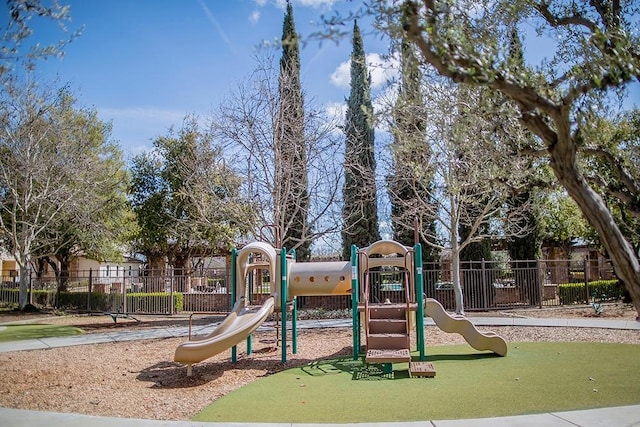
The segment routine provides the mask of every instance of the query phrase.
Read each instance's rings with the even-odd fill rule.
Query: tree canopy
[[[275,224],[282,230],[282,247],[295,248],[298,259],[309,260],[311,242],[308,237],[311,233],[308,220],[310,206],[307,170],[307,149],[305,137],[305,124],[304,101],[300,80],[299,38],[296,32],[292,4],[288,2],[283,24],[282,41],[282,53],[280,61],[278,114],[274,137],[275,170],[276,198],[284,203],[276,205]]]
[[[632,245],[616,222],[612,211],[579,167],[579,161],[584,155],[586,131],[596,118],[606,114],[612,90],[618,92],[631,82],[640,80],[640,35],[636,30],[640,21],[640,6],[637,2],[612,0],[570,1],[560,0],[552,1],[506,0],[487,2],[440,0],[412,0],[391,2],[376,0],[363,6],[361,13],[372,16],[378,29],[385,32],[393,39],[408,38],[420,52],[422,62],[453,82],[483,86],[504,95],[518,112],[521,123],[536,137],[531,145],[522,149],[530,154],[546,157],[558,181],[576,202],[585,217],[597,232],[605,250],[612,260],[616,274],[626,285],[633,298],[636,309],[640,314],[640,263]],[[521,66],[514,67],[510,50],[515,32],[520,38],[530,26],[536,29],[535,43],[547,45],[546,54],[540,62],[527,61]],[[636,182],[626,182],[625,187],[634,187]],[[339,18],[333,17],[330,23],[334,25]],[[523,43],[526,59],[527,43]]]
[[[180,129],[169,131],[168,135],[157,138],[154,142],[154,150],[134,157],[132,167],[131,203],[136,214],[140,229],[135,241],[136,248],[148,257],[151,267],[162,265],[165,259],[182,274],[189,274],[191,270],[190,260],[193,255],[204,256],[228,251],[242,235],[255,226],[255,216],[252,204],[240,195],[241,179],[227,166],[220,149],[212,144],[212,135],[201,128],[195,117],[186,117]]]
[[[347,109],[344,129],[346,137],[346,148],[344,164],[345,172],[345,178],[343,190],[343,219],[344,223],[342,232],[343,246],[342,255],[344,260],[350,258],[352,243],[359,247],[364,247],[380,239],[378,227],[376,179],[375,174],[376,166],[374,144],[374,120],[370,89],[370,77],[367,70],[366,57],[361,34],[357,22],[354,22],[352,42],[350,94],[347,103]]]
[[[33,86],[11,86],[11,90],[2,91],[0,120],[2,131],[0,135],[0,197],[2,201],[0,215],[0,241],[13,255],[20,269],[20,307],[26,304],[28,278],[27,267],[37,257],[55,256],[65,252],[105,254],[106,246],[117,242],[118,228],[128,221],[123,189],[124,175],[119,151],[108,138],[109,127],[97,119],[95,111],[79,109],[75,104],[75,98],[66,90],[41,90]]]

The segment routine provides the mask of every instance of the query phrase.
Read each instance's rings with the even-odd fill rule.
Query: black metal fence
[[[29,301],[40,306],[91,312],[166,314],[197,312],[227,312],[231,309],[230,276],[216,271],[201,271],[190,276],[170,275],[151,272],[141,275],[131,275],[127,272],[115,277],[101,277],[95,270],[70,272],[64,279],[30,277]],[[616,280],[610,263],[602,260],[539,260],[535,261],[493,261],[461,262],[460,282],[464,297],[464,307],[466,311],[503,309],[518,307],[541,307],[588,303],[598,282]],[[448,310],[456,309],[451,270],[446,263],[423,265],[424,296],[438,299]],[[403,301],[405,281],[404,273],[395,269],[370,272],[371,298],[375,301]],[[298,297],[297,303],[300,310],[348,310],[351,306],[351,297],[339,295]],[[3,278],[0,288],[0,304],[18,304],[18,280],[14,277]],[[250,298],[258,303],[268,291],[268,286],[255,286]],[[599,294],[597,298],[618,298],[622,292],[608,291],[609,295]],[[253,283],[260,283],[261,279],[255,278]]]

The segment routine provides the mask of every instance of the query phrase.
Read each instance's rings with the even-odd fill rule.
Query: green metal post
[[[361,344],[360,341],[360,317],[358,312],[359,292],[358,273],[357,250],[356,245],[352,245],[351,248],[351,284],[352,308],[352,321],[353,343],[353,361],[358,359]]]
[[[252,270],[248,276],[248,293],[247,300],[249,305],[253,304],[254,282],[254,276],[256,270]],[[249,335],[246,339],[246,351],[247,355],[252,354],[252,335]],[[248,261],[250,263],[252,263],[252,258],[253,257],[249,256]]]
[[[297,297],[294,297],[292,303],[292,353],[297,355]],[[292,249],[290,252],[294,260],[298,259],[295,249]]]
[[[423,299],[424,295],[423,270],[422,257],[422,248],[420,243],[416,243],[414,250],[414,271],[415,293],[417,302],[416,323],[416,333],[417,339],[416,339],[419,352],[419,361],[425,361],[425,347],[424,324],[424,303]]]
[[[286,363],[286,318],[287,286],[287,253],[285,248],[281,248],[281,280],[280,293],[281,315],[281,346],[282,350],[281,359],[282,363]]]
[[[235,306],[236,294],[237,270],[236,262],[237,258],[237,250],[233,247],[231,255],[231,285],[231,307]],[[237,347],[233,345],[232,349],[232,361],[234,364],[237,360]]]
[[[292,352],[293,354],[297,354],[297,297],[293,297],[292,308]]]

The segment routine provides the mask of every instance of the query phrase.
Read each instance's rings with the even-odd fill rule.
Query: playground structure
[[[274,312],[278,313],[282,323],[280,327],[281,355],[282,363],[287,361],[287,313],[291,310],[291,348],[294,355],[297,351],[297,320],[296,297],[301,296],[334,295],[352,295],[353,359],[358,359],[361,347],[361,332],[364,327],[366,353],[364,362],[382,364],[390,371],[392,362],[411,362],[410,345],[411,330],[415,329],[416,343],[419,361],[409,364],[418,376],[425,368],[419,363],[425,360],[424,322],[415,320],[424,318],[426,312],[443,331],[461,334],[470,345],[478,350],[489,350],[503,357],[507,352],[506,342],[495,333],[481,333],[463,316],[450,316],[435,299],[423,299],[422,257],[420,244],[411,248],[391,240],[382,240],[362,249],[352,246],[350,261],[314,262],[296,262],[295,252],[288,253],[285,248],[277,249],[265,242],[253,242],[238,250],[232,250],[232,299],[234,306],[229,315],[206,337],[185,342],[176,348],[174,361],[187,365],[187,375],[192,375],[192,364],[200,362],[230,348],[232,352],[232,361],[236,360],[236,344],[247,339],[247,353],[251,353],[251,334]],[[377,301],[373,297],[369,272],[383,268],[392,268],[402,273],[403,280],[396,289],[403,294],[403,302]],[[253,304],[252,297],[256,286],[268,286],[269,296],[260,304]]]

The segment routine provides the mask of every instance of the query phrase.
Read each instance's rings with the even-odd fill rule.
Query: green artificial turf
[[[299,368],[293,368],[258,380],[214,402],[194,417],[194,421],[228,422],[323,423],[384,422],[491,417],[640,404],[640,345],[592,343],[510,343],[507,357],[477,352],[466,345],[434,347],[428,349],[427,361],[432,362],[436,370],[436,378],[409,378],[406,364],[394,364],[394,373],[386,376],[375,366],[365,367],[362,362],[344,358],[319,362]]]
[[[4,325],[0,326],[0,342],[54,337],[78,335],[84,333],[84,331],[76,327],[41,324],[28,324],[24,325]]]

